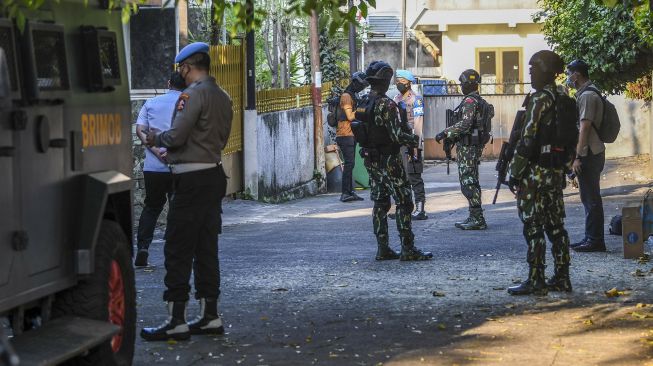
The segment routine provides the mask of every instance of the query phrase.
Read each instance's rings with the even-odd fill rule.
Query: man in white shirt
[[[151,129],[166,130],[170,129],[172,119],[176,104],[185,85],[183,78],[175,71],[169,81],[169,90],[166,94],[158,96],[148,100],[141,109],[136,124],[136,133],[145,146],[145,159],[143,169],[146,195],[144,201],[144,207],[140,217],[137,235],[137,255],[134,263],[136,267],[148,266],[148,250],[153,238],[154,230],[160,214],[172,190],[172,175],[166,161],[167,152],[165,148],[147,147],[146,142],[147,131]]]

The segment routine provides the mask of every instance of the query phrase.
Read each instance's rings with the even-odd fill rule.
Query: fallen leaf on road
[[[642,308],[647,307],[647,304],[641,303],[639,303],[635,306],[638,308]]]
[[[653,315],[649,314],[645,314],[637,312],[632,312],[631,315],[636,318],[640,319],[653,318]]]
[[[588,320],[584,320],[583,323],[584,324],[590,326],[588,325],[592,325],[594,324],[592,320],[590,319],[586,319]]]
[[[270,319],[266,316],[262,316],[260,319],[263,321],[266,321]]]
[[[650,256],[648,254],[644,254],[644,255],[638,258],[638,264],[644,264],[650,261]]]
[[[619,291],[616,287],[604,292],[607,298],[608,296],[609,298],[614,297],[618,297],[626,294],[625,293],[624,291]]]
[[[494,287],[491,289],[496,290],[505,290],[505,287]]]
[[[333,286],[338,287],[348,287],[348,284],[336,284]]]
[[[446,325],[444,324],[438,324],[438,326],[437,326],[439,330],[444,330],[446,329]]]
[[[639,269],[638,268],[635,272],[631,272],[632,275],[636,277],[643,277],[647,276],[647,273]]]
[[[286,288],[277,288],[272,290],[274,292],[283,292],[290,291]]]
[[[178,342],[177,341],[173,339],[169,339],[167,342],[168,345],[176,345]]]
[[[445,295],[445,293],[436,291],[433,291],[432,294],[434,297],[444,297]]]

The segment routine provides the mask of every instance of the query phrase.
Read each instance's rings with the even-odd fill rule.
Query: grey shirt
[[[172,122],[171,128],[158,134],[155,141],[156,146],[168,148],[168,154],[166,159],[170,164],[193,163],[219,163],[221,159],[221,152],[225,147],[230,133],[233,115],[231,98],[223,89],[219,87],[213,77],[206,76],[192,84],[182,92],[176,104]]]
[[[577,90],[577,103],[579,114],[579,121],[588,120],[597,128],[591,127],[590,129],[588,141],[588,145],[582,148],[582,150],[577,153],[581,156],[588,156],[588,146],[593,155],[605,151],[605,145],[600,139],[596,130],[600,128],[603,117],[603,102],[600,96],[596,92],[587,89],[590,88],[599,89],[590,81],[589,81]]]

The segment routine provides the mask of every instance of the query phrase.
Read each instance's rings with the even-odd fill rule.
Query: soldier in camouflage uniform
[[[548,291],[572,291],[569,276],[569,238],[564,226],[565,212],[563,198],[563,189],[565,185],[565,170],[571,159],[565,155],[562,163],[546,166],[542,157],[555,149],[555,145],[542,146],[539,142],[551,127],[555,128],[554,114],[555,110],[555,103],[551,96],[556,96],[555,76],[563,71],[564,65],[560,57],[552,51],[545,50],[535,53],[529,62],[533,88],[535,89],[526,107],[525,121],[520,140],[517,143],[515,155],[511,163],[509,184],[511,191],[516,193],[519,216],[524,225],[523,233],[528,245],[527,261],[530,267],[528,279],[521,284],[509,288],[508,292],[513,295],[522,295],[533,294],[546,295]],[[544,273],[546,244],[545,233],[552,243],[551,249],[555,263],[555,274],[546,284]]]
[[[479,180],[479,167],[483,146],[479,137],[479,122],[481,118],[481,110],[479,106],[479,98],[478,87],[481,81],[480,75],[474,70],[468,69],[461,74],[459,79],[461,83],[462,90],[465,95],[461,104],[456,110],[458,121],[455,125],[447,128],[435,136],[438,143],[444,139],[455,141],[459,177],[462,193],[467,198],[469,206],[469,215],[467,219],[461,222],[456,222],[455,226],[463,230],[483,230],[487,228],[481,204],[481,190]]]
[[[432,259],[432,253],[421,251],[414,246],[414,236],[411,226],[411,213],[413,209],[411,186],[407,178],[400,152],[400,146],[417,147],[418,137],[411,132],[407,125],[401,124],[397,105],[386,94],[394,72],[390,65],[382,61],[376,61],[371,63],[366,71],[368,81],[371,87],[370,93],[357,110],[357,119],[366,125],[368,138],[361,151],[370,177],[371,189],[371,198],[374,202],[373,215],[373,225],[378,247],[376,260],[400,259],[406,261]],[[397,204],[396,221],[401,243],[401,252],[399,256],[389,245],[387,214],[391,206],[391,194]]]

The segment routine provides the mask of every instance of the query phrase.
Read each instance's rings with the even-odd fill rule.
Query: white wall
[[[550,49],[540,31],[540,26],[535,24],[524,24],[511,28],[506,25],[449,26],[447,31],[443,33],[443,58],[442,67],[443,77],[450,79],[457,80],[462,71],[469,68],[476,68],[476,49],[492,47],[522,47],[522,81],[527,83],[531,80],[528,71],[528,62],[531,56],[536,52],[543,49]]]
[[[314,165],[314,143],[313,114],[312,107],[262,114],[257,116],[257,144],[258,186],[258,199],[267,202],[277,202],[317,194],[317,185],[313,179]]]

